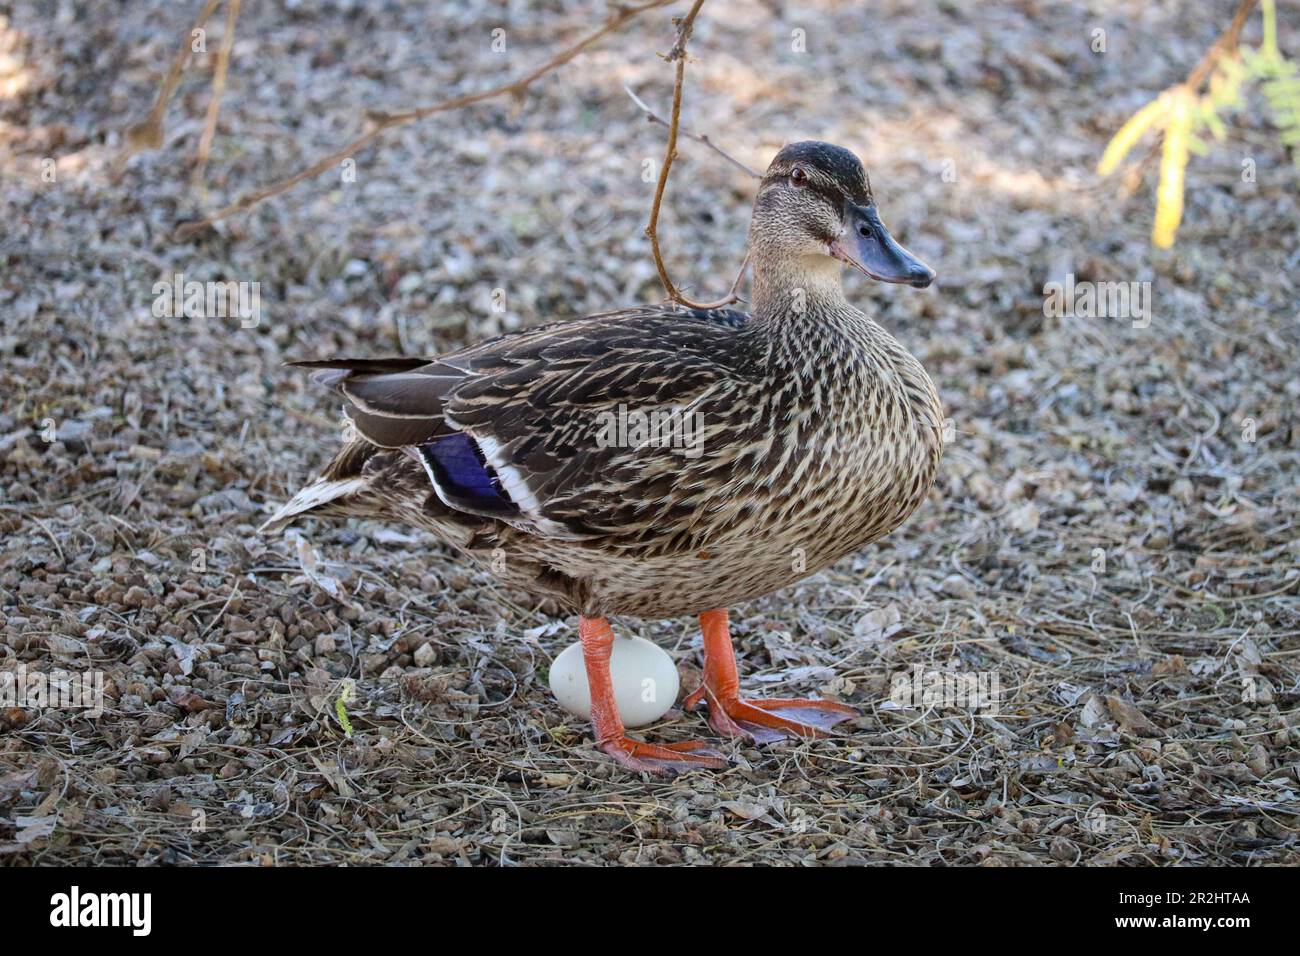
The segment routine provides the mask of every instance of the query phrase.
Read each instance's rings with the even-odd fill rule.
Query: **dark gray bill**
[[[879,218],[875,205],[861,206],[846,202],[844,211],[845,229],[842,237],[830,243],[831,254],[853,266],[871,278],[879,281],[909,284],[917,288],[926,288],[935,279],[936,273],[895,241]]]

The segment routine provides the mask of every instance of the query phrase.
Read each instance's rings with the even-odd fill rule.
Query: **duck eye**
[[[800,167],[795,166],[790,173],[790,182],[797,187],[801,187],[807,184],[808,178],[806,172]]]

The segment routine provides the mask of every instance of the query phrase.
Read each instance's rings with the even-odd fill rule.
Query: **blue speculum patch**
[[[481,451],[469,434],[457,433],[420,446],[419,451],[430,469],[439,488],[451,504],[497,515],[518,515],[518,509],[505,492],[495,471],[487,463]]]

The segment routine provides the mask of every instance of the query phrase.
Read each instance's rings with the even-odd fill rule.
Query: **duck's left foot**
[[[835,702],[811,699],[748,699],[737,696],[722,698],[709,695],[709,724],[718,734],[750,740],[757,743],[767,743],[790,737],[810,739],[830,736],[828,731],[839,723],[860,716],[860,712],[853,707]],[[685,709],[695,709],[703,698],[707,688],[703,686],[684,701]]]
[[[723,755],[710,747],[706,741],[689,741],[673,744],[657,745],[634,740],[624,735],[598,744],[599,749],[629,769],[663,775],[670,775],[694,769],[725,769],[731,765]]]
[[[829,736],[828,731],[838,723],[860,716],[859,711],[845,704],[813,699],[746,699],[738,695],[739,682],[726,609],[715,609],[699,615],[704,641],[704,672],[702,685],[685,699],[684,708],[692,711],[706,698],[709,706],[709,724],[718,734],[765,743],[788,737],[813,738]]]

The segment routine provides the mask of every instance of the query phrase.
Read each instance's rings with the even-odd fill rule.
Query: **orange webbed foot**
[[[829,736],[828,731],[838,723],[860,716],[859,711],[847,705],[830,701],[794,698],[765,700],[744,698],[739,695],[739,682],[726,609],[716,609],[699,615],[704,641],[704,672],[702,685],[685,699],[684,708],[690,711],[707,699],[710,726],[721,735],[765,743],[791,737],[810,739]]]
[[[658,745],[637,741],[625,735],[598,743],[598,748],[628,769],[663,775],[670,775],[694,769],[725,769],[731,764],[722,754],[712,749],[707,741],[688,741],[674,744]]]
[[[729,761],[704,741],[693,741],[664,745],[649,744],[627,737],[613,690],[610,665],[614,636],[606,618],[581,616],[579,623],[579,632],[591,696],[591,717],[598,748],[626,768],[658,774],[673,774],[692,769],[724,769],[730,766]]]
[[[755,699],[736,696],[724,698],[710,696],[708,721],[711,727],[722,736],[736,737],[759,743],[768,743],[791,737],[812,739],[830,736],[829,732],[836,724],[860,716],[860,712],[853,707],[835,702],[811,699]],[[694,709],[703,697],[703,687],[685,701],[687,709]]]

